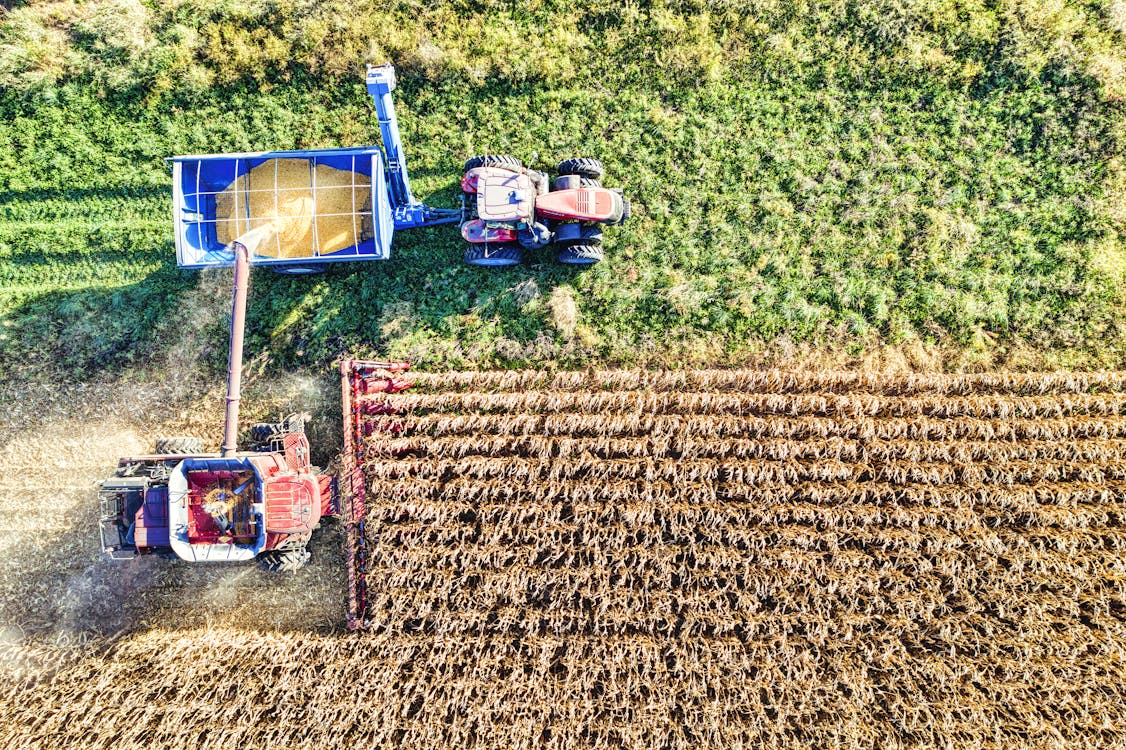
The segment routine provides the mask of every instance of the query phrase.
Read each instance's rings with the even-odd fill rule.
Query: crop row
[[[731,439],[757,439],[784,438],[794,440],[838,438],[861,440],[939,440],[998,441],[1104,439],[1126,437],[1126,417],[1078,417],[1066,419],[975,418],[947,419],[930,417],[837,419],[826,417],[737,417],[724,415],[564,414],[546,415],[440,415],[400,416],[391,421],[393,434],[404,437],[386,442],[389,450],[424,450],[428,440],[455,435],[468,444],[492,436],[501,436],[509,440],[523,436],[609,439],[627,437],[679,440],[694,438]],[[376,442],[383,443],[384,434],[377,434]]]
[[[84,194],[81,190],[66,194],[60,194],[53,191],[28,193],[9,192],[0,197],[0,221],[24,224],[40,222],[46,223],[81,222],[92,224],[126,221],[160,221],[168,225],[170,191],[141,188],[123,188],[115,194],[107,191],[100,195]]]
[[[553,466],[553,477],[566,477],[606,461],[661,462],[667,460],[832,460],[854,462],[898,461],[964,463],[1038,460],[1113,463],[1126,454],[1126,439],[1103,439],[1002,441],[998,440],[956,440],[868,439],[835,437],[800,440],[772,437],[731,439],[720,441],[678,436],[603,438],[481,436],[471,440],[455,437],[424,439],[416,437],[391,437],[379,430],[365,452],[372,471],[397,473],[446,471],[448,465],[462,469],[498,461],[535,461]]]
[[[419,636],[398,633],[368,634],[361,638],[215,628],[205,632],[158,632],[124,639],[109,653],[92,653],[32,680],[7,680],[0,689],[8,720],[7,741],[13,747],[43,746],[45,738],[81,737],[81,745],[100,748],[172,745],[187,735],[208,746],[239,747],[383,746],[619,749],[625,747],[699,748],[718,747],[834,746],[843,748],[921,746],[989,747],[1019,735],[1030,746],[1117,746],[1126,736],[1117,721],[1126,693],[1126,661],[1120,648],[1075,618],[1030,622],[1024,640],[997,631],[987,615],[945,618],[938,628],[910,619],[860,617],[802,622],[799,616],[781,618],[776,629],[743,629],[725,637],[683,639],[643,636]],[[232,700],[230,670],[238,669],[237,701]],[[310,717],[316,717],[316,742],[310,742]]]
[[[466,480],[531,482],[537,488],[569,481],[592,483],[642,482],[713,483],[718,493],[731,484],[753,484],[759,487],[779,484],[876,482],[894,485],[960,485],[964,487],[1071,482],[1096,484],[1126,480],[1126,460],[1090,462],[1050,460],[950,463],[939,461],[922,462],[903,460],[853,462],[829,458],[720,460],[686,459],[675,461],[655,461],[650,459],[594,460],[561,463],[525,458],[456,459],[447,464],[421,459],[405,459],[401,462],[370,462],[370,476],[382,481],[403,479],[407,489],[413,483]],[[491,486],[485,485],[481,491],[492,492]],[[549,489],[544,496],[552,497],[556,493]],[[392,485],[384,491],[396,491]],[[642,492],[635,485],[631,491]]]
[[[911,373],[889,374],[876,371],[835,372],[763,370],[694,370],[672,371],[616,370],[590,371],[522,371],[420,373],[414,376],[417,391],[432,393],[462,392],[597,391],[721,392],[728,391],[763,393],[844,393],[867,392],[893,396],[921,394],[965,395],[991,393],[1011,395],[1114,393],[1126,392],[1126,373],[1086,373],[1076,372],[1026,373],[938,374]]]
[[[1015,396],[1007,394],[952,396],[936,394],[901,396],[861,393],[768,393],[665,391],[566,391],[413,393],[409,391],[379,401],[407,414],[567,414],[655,414],[745,416],[761,415],[802,416],[832,416],[844,418],[921,416],[951,418],[1054,418],[1078,416],[1115,416],[1126,414],[1126,393],[1110,393]]]

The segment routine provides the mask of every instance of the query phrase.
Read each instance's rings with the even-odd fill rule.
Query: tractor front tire
[[[204,444],[201,438],[186,436],[176,436],[172,437],[163,437],[157,438],[155,446],[155,453],[162,455],[193,454],[198,454],[203,452]]]
[[[601,246],[589,244],[572,244],[560,248],[557,255],[558,262],[569,265],[588,266],[603,260],[604,254]]]
[[[560,176],[575,175],[593,180],[600,180],[605,172],[602,163],[595,159],[587,157],[566,159],[558,164],[557,172]]]
[[[464,171],[467,172],[473,169],[483,167],[495,167],[512,170],[519,173],[522,169],[522,163],[514,157],[507,155],[488,154],[472,157],[466,161],[464,167]]]
[[[311,558],[311,553],[306,546],[296,548],[263,552],[259,557],[259,563],[262,569],[271,572],[294,572],[306,566]]]
[[[467,247],[464,254],[464,260],[468,265],[483,267],[499,267],[517,265],[522,262],[523,250],[517,243],[504,243],[502,244],[472,244]]]

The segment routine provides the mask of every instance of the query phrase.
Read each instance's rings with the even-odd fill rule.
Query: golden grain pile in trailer
[[[371,194],[370,177],[354,171],[333,168],[323,164],[312,165],[307,159],[276,158],[267,160],[240,176],[215,196],[217,241],[225,245],[255,229],[279,222],[286,228],[273,234],[270,241],[253,248],[257,255],[278,258],[306,257],[311,247],[315,255],[327,255],[355,245],[371,234]]]

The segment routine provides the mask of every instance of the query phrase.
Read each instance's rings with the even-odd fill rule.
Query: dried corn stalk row
[[[416,444],[422,444],[421,438],[460,437],[467,441],[482,436],[543,436],[592,437],[603,440],[618,437],[648,437],[655,439],[709,438],[714,439],[785,438],[795,440],[836,438],[869,440],[993,440],[997,441],[1103,439],[1126,437],[1126,417],[1120,416],[1059,419],[951,419],[924,417],[839,419],[824,417],[743,417],[707,415],[569,414],[531,415],[427,414],[397,418],[395,434],[412,436]],[[401,446],[397,438],[388,441],[382,455]]]
[[[572,464],[587,466],[607,460],[775,459],[829,459],[854,462],[903,460],[965,463],[1022,460],[1048,460],[1111,463],[1126,454],[1126,439],[1027,440],[1018,442],[991,440],[940,440],[820,438],[801,440],[774,437],[729,439],[721,441],[674,436],[658,438],[584,438],[525,436],[514,437],[481,435],[469,441],[459,437],[426,438],[410,437],[386,439],[379,444],[376,458],[368,466],[373,469],[424,464],[436,467],[434,471],[446,471],[447,462],[459,459],[471,461],[498,458],[508,460],[525,457],[565,466]],[[397,458],[394,462],[385,461],[389,457]]]
[[[609,586],[603,575],[591,573],[587,579],[563,572],[534,577],[470,572],[473,584],[465,585],[453,576],[434,571],[425,576],[428,589],[413,584],[382,586],[372,604],[383,616],[369,625],[379,632],[424,633],[430,635],[645,635],[653,637],[715,637],[766,638],[779,633],[801,633],[816,641],[838,638],[843,622],[922,619],[934,628],[948,627],[974,615],[996,631],[988,646],[989,656],[999,656],[1019,648],[1051,648],[1051,643],[1024,644],[1020,629],[1071,616],[1102,632],[1121,637],[1126,634],[1099,592],[1082,592],[1078,602],[1073,578],[1028,577],[1037,590],[1010,592],[1003,582],[991,587],[971,586],[972,595],[951,596],[936,582],[918,587],[900,571],[834,581],[831,595],[825,596],[822,583],[793,584],[793,573],[763,574],[753,581],[759,593],[736,590],[724,581],[715,591],[704,586],[669,589],[645,573],[613,574],[620,583]]]
[[[380,480],[384,492],[413,491],[413,486],[424,487],[426,482],[471,482],[476,487],[488,487],[481,482],[512,480],[553,486],[568,481],[603,484],[623,482],[696,482],[769,484],[878,482],[892,484],[975,485],[1005,485],[1065,482],[1103,483],[1126,480],[1126,461],[1090,462],[1044,460],[1034,461],[1011,460],[1003,464],[900,461],[848,462],[830,458],[773,460],[765,459],[710,461],[695,459],[676,461],[656,461],[644,459],[599,461],[589,457],[584,461],[551,462],[540,459],[462,459],[443,465],[417,458],[397,462],[371,462],[369,477]]]
[[[838,533],[870,532],[874,528],[921,530],[964,533],[996,527],[1009,516],[1015,517],[1007,529],[1030,529],[1038,532],[1069,529],[1101,529],[1107,540],[1117,538],[1117,532],[1107,528],[1122,515],[1121,505],[1070,508],[1048,505],[1019,508],[907,506],[871,504],[828,505],[806,502],[785,504],[745,503],[718,508],[687,507],[656,511],[647,507],[627,507],[620,515],[579,503],[546,509],[528,503],[495,505],[457,504],[452,518],[448,504],[414,501],[408,504],[380,506],[371,517],[393,526],[396,538],[413,533],[429,539],[443,523],[451,537],[445,543],[471,536],[475,543],[535,544],[537,532],[547,541],[565,544],[593,536],[595,544],[610,543],[615,528],[629,536],[680,544],[747,544],[743,529],[747,523],[762,528],[784,525],[832,527]],[[508,521],[533,526],[534,532],[497,528]],[[650,517],[644,527],[638,520]]]
[[[967,613],[943,619],[938,627],[908,618],[841,617],[804,625],[797,614],[760,633],[692,639],[638,636],[417,637],[395,633],[351,637],[221,630],[152,633],[126,638],[108,653],[93,653],[41,678],[0,683],[7,747],[78,746],[95,749],[185,746],[261,748],[378,747],[465,747],[531,750],[717,747],[743,749],[789,746],[840,747],[1113,747],[1126,740],[1120,719],[1126,691],[1126,660],[1119,644],[1109,637],[1092,639],[1091,629],[1076,618],[1029,625],[1028,638],[998,640],[990,615]],[[231,692],[231,670],[238,673],[237,701]],[[316,665],[314,669],[293,669],[294,664]]]
[[[745,416],[755,415],[830,416],[854,419],[873,416],[896,417],[1055,418],[1077,416],[1112,416],[1126,414],[1126,393],[1073,394],[1016,397],[1005,395],[950,397],[937,394],[907,397],[878,394],[843,394],[807,393],[797,394],[702,392],[607,391],[530,391],[507,393],[469,391],[434,394],[405,392],[384,400],[400,413],[549,414],[559,413],[608,414],[671,414]]]
[[[469,391],[502,392],[551,391],[729,391],[790,394],[814,392],[843,393],[868,392],[892,396],[933,393],[951,396],[993,393],[1020,395],[1115,393],[1126,391],[1126,372],[1094,373],[998,373],[964,374],[884,373],[876,371],[831,372],[805,372],[774,370],[697,370],[663,371],[622,370],[553,372],[524,370],[484,372],[420,373],[413,376],[418,390],[438,393]]]
[[[867,505],[879,508],[922,506],[936,510],[965,508],[988,514],[999,512],[1016,516],[1029,512],[1038,512],[1044,506],[1117,514],[1126,495],[1126,486],[1121,482],[1077,483],[991,486],[969,485],[952,490],[944,486],[879,482],[830,484],[818,482],[757,486],[748,484],[654,480],[649,482],[619,481],[600,483],[593,481],[545,482],[542,486],[530,487],[517,484],[478,484],[470,479],[436,480],[397,479],[381,482],[379,508],[396,508],[395,514],[408,518],[427,503],[443,509],[456,509],[461,517],[477,519],[481,510],[491,507],[557,509],[564,519],[582,504],[599,508],[603,520],[626,516],[632,523],[651,523],[655,519],[673,517],[683,509],[693,512],[726,512],[727,508],[746,505],[775,507],[793,503],[811,503],[826,508]]]

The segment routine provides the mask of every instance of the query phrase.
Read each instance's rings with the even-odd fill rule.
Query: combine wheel
[[[287,416],[283,421],[282,426],[284,430],[289,433],[299,433],[303,434],[306,432],[305,427],[306,421],[311,420],[311,415],[304,413],[295,413]]]
[[[264,552],[259,556],[260,566],[265,570],[272,572],[294,572],[304,567],[311,558],[311,554],[307,547],[302,546],[297,548]]]
[[[604,256],[601,246],[588,244],[572,244],[559,249],[557,256],[558,262],[563,264],[585,266],[592,265],[602,260]]]
[[[560,162],[557,168],[558,174],[562,176],[571,175],[576,175],[593,180],[598,180],[604,175],[604,169],[602,163],[596,159],[584,157],[568,159]]]
[[[498,155],[488,154],[470,158],[465,162],[464,171],[467,172],[473,169],[483,167],[495,167],[507,169],[518,172],[522,171],[522,165],[520,161],[514,157],[507,155]]]
[[[155,446],[155,453],[163,455],[190,454],[203,453],[203,440],[196,437],[180,436],[157,438]]]
[[[470,244],[465,251],[464,258],[466,263],[473,266],[494,267],[517,265],[522,261],[522,249],[517,243],[504,243],[502,244]]]

